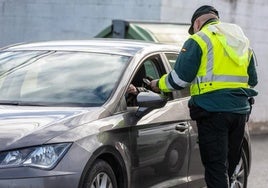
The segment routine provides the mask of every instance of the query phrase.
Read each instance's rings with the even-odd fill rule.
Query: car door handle
[[[183,132],[188,129],[188,128],[187,124],[183,123],[179,123],[181,124],[177,124],[175,127],[176,130],[182,132]]]

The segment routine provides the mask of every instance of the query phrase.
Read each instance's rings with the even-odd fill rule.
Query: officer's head
[[[203,17],[205,18],[203,19],[210,18],[219,18],[219,15],[217,10],[213,7],[208,5],[204,5],[204,6],[199,7],[194,13],[191,19],[191,25],[188,31],[191,35],[195,33],[195,30],[194,25],[195,27],[195,22],[198,18]]]

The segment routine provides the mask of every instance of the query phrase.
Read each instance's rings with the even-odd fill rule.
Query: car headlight
[[[61,143],[59,144],[52,144],[33,147],[4,152],[0,153],[0,168],[7,168],[12,167],[27,166],[40,168],[45,169],[50,169],[54,167],[57,163],[63,156],[71,145],[71,143]]]

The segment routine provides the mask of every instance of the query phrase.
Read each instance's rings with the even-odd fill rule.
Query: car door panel
[[[198,133],[196,123],[195,121],[191,121],[191,128],[189,131],[191,136],[190,137],[190,147],[191,152],[189,160],[189,168],[188,175],[189,183],[189,187],[205,187],[206,185],[204,179],[204,169],[201,160],[198,142]]]
[[[156,109],[142,117],[137,123],[134,128],[137,133],[136,136],[136,147],[138,162],[136,167],[133,171],[136,187],[176,187],[183,188],[187,187],[187,176],[189,152],[189,124],[188,122],[189,116],[185,110],[187,106],[187,100],[173,100],[175,101],[170,101],[162,108]],[[161,180],[161,185],[158,184]]]

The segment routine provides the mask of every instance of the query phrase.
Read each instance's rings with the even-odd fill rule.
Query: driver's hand
[[[150,85],[151,89],[155,92],[160,92],[160,90],[157,85],[158,80],[156,79],[157,80],[152,80],[150,83]]]
[[[130,84],[127,90],[127,93],[130,93],[136,95],[138,94],[138,91],[136,87],[132,84]]]

